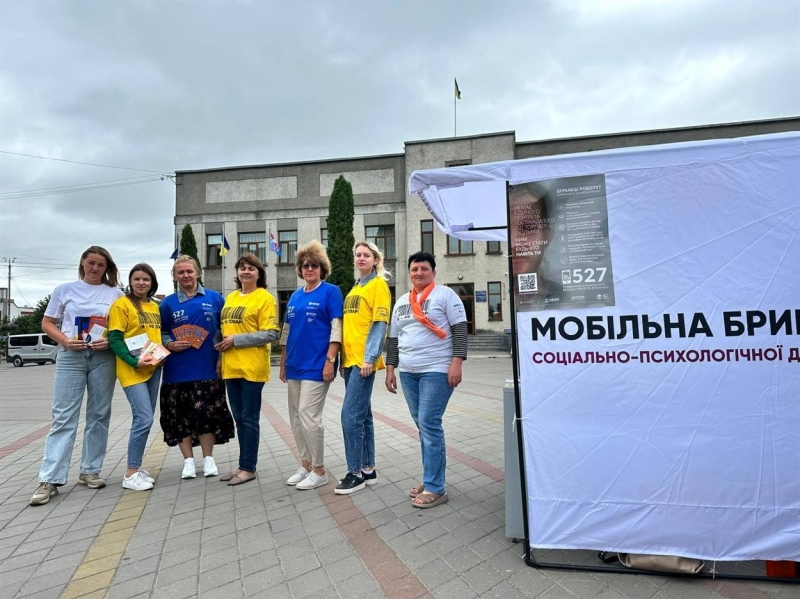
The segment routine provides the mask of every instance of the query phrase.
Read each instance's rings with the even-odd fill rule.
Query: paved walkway
[[[375,382],[374,405],[379,483],[349,496],[335,496],[333,483],[314,491],[298,491],[283,482],[296,468],[295,447],[287,422],[286,389],[276,376],[265,386],[258,481],[232,488],[211,477],[180,481],[182,462],[178,449],[164,446],[157,424],[150,437],[144,465],[158,480],[151,492],[122,491],[121,484],[131,412],[119,387],[115,393],[108,455],[103,469],[110,486],[98,491],[76,486],[78,453],[74,454],[69,483],[46,506],[30,507],[50,416],[53,366],[0,367],[0,597],[214,598],[265,597],[451,597],[653,599],[711,598],[746,599],[784,599],[800,597],[800,586],[775,583],[750,583],[532,569],[523,563],[523,547],[504,537],[504,499],[502,387],[512,368],[508,357],[475,356],[465,364],[464,381],[452,397],[445,421],[448,444],[448,504],[427,511],[412,508],[406,491],[420,478],[419,444],[403,398],[386,393],[381,377]],[[334,477],[344,476],[345,468],[339,417],[344,384],[339,378],[331,387],[325,410],[327,466]],[[214,450],[221,473],[236,465],[236,441]],[[576,552],[556,558],[575,559]]]

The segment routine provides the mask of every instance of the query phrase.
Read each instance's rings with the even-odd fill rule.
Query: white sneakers
[[[296,484],[296,489],[303,490],[310,490],[327,484],[328,480],[327,471],[322,477],[312,470],[307,475],[303,480]]]
[[[182,479],[191,479],[196,477],[196,468],[194,458],[186,458],[184,461],[184,465],[181,476]]]
[[[219,474],[217,466],[213,457],[211,456],[207,456],[203,458],[203,473],[205,477],[217,476]],[[181,476],[182,479],[191,479],[196,477],[196,467],[194,458],[188,458],[184,460],[184,465]]]
[[[203,472],[205,477],[217,476],[219,473],[214,458],[211,456],[206,456],[203,460]]]
[[[155,480],[148,471],[141,468],[130,477],[123,477],[122,486],[127,489],[134,490],[148,490],[153,488]],[[218,476],[218,469],[213,457],[207,455],[203,460],[203,473],[205,477]],[[194,458],[189,458],[184,460],[184,466],[181,475],[181,479],[191,479],[196,477],[196,467]]]
[[[147,481],[142,471],[138,471],[129,477],[125,476],[123,479],[122,484],[123,488],[131,490],[140,491],[149,490],[153,488],[153,483]]]
[[[296,485],[305,479],[308,475],[310,471],[308,471],[301,465],[296,472],[288,480],[287,478],[286,484],[291,486]]]

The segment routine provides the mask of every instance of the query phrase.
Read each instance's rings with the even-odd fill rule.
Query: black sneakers
[[[366,484],[365,479],[355,474],[348,472],[346,476],[335,489],[335,494],[345,495],[353,493],[364,488]],[[377,477],[374,471],[372,472],[373,478]]]
[[[377,470],[374,468],[371,472],[367,473],[362,470],[361,473],[366,485],[370,486],[377,483]]]

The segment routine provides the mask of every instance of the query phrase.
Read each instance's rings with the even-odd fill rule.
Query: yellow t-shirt
[[[221,331],[223,336],[251,333],[270,330],[278,330],[277,305],[275,298],[263,288],[258,288],[252,292],[244,294],[237,290],[227,296],[221,315]],[[235,347],[220,354],[222,358],[222,379],[242,378],[252,382],[268,382],[270,377],[270,346],[268,345],[253,347]]]
[[[149,340],[161,344],[161,319],[158,305],[152,301],[141,301],[141,314],[128,297],[122,297],[115,301],[110,309],[108,321],[108,331],[121,331],[125,339],[146,333]],[[116,356],[116,374],[123,388],[148,381],[157,366],[144,366],[140,368],[133,368],[120,358]]]
[[[375,276],[363,286],[356,284],[347,295],[344,304],[343,340],[342,349],[344,367],[361,366],[364,358],[368,334],[373,322],[384,322],[388,323],[390,314],[391,296],[387,282],[383,278]],[[374,370],[384,369],[384,361],[380,355],[372,366]]]

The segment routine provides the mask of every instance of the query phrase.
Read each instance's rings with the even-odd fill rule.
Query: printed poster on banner
[[[566,177],[509,186],[510,244],[514,277],[514,294],[517,311],[540,310],[586,306],[613,306],[615,301],[613,272],[608,230],[608,215],[604,174],[573,177]]]

